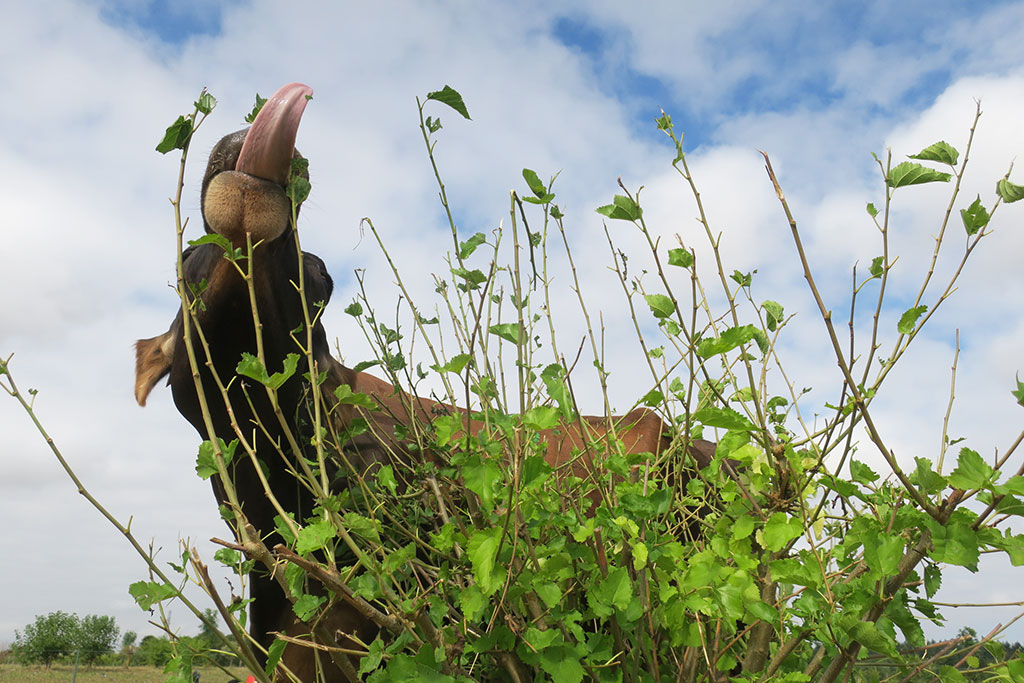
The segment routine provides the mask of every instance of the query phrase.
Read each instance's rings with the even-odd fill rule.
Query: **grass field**
[[[91,669],[80,665],[74,683],[162,683],[167,679],[161,667],[95,667]],[[14,683],[24,681],[32,683],[69,683],[73,679],[74,666],[54,665],[50,669],[40,666],[25,666],[14,664],[2,664],[0,668],[0,681]],[[210,667],[197,669],[201,675],[201,683],[225,683],[231,678],[218,669]],[[240,669],[235,671],[234,676],[244,681],[245,677]]]

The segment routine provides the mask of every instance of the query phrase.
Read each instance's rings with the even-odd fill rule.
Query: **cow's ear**
[[[174,333],[173,328],[163,334],[156,337],[137,341],[135,345],[136,349],[136,371],[135,396],[139,406],[145,406],[148,396],[153,388],[160,379],[170,372],[173,357]]]

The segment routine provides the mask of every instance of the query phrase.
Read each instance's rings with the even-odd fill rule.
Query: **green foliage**
[[[706,244],[663,248],[664,226],[648,227],[638,191],[616,195],[596,213],[627,223],[650,247],[647,253],[625,253],[611,239],[612,263],[641,346],[640,363],[611,368],[584,296],[578,300],[588,326],[578,363],[560,347],[551,303],[547,236],[566,231],[550,185],[528,168],[521,173],[531,196],[512,196],[510,223],[488,235],[460,231],[439,173],[438,190],[453,239],[430,306],[393,271],[402,293],[397,323],[382,324],[366,291],[345,309],[373,346],[373,358],[354,364],[355,372],[375,366],[400,391],[365,394],[315,378],[314,361],[302,345],[280,360],[243,356],[231,381],[253,380],[273,393],[290,381],[307,391],[299,422],[306,429],[257,459],[285,458],[301,485],[319,497],[311,510],[287,510],[275,520],[286,549],[262,549],[281,581],[295,615],[311,624],[356,599],[384,625],[373,642],[345,646],[363,654],[357,669],[369,681],[410,680],[694,681],[983,680],[1020,680],[1024,667],[1018,651],[968,633],[937,655],[926,647],[921,623],[944,619],[936,598],[945,566],[977,570],[982,554],[1002,554],[1015,566],[1024,566],[1024,538],[1003,527],[1024,512],[1024,481],[982,457],[994,444],[962,445],[952,467],[945,460],[952,440],[940,424],[942,450],[899,461],[878,426],[876,396],[898,400],[886,379],[956,287],[961,268],[941,287],[927,287],[933,271],[922,271],[920,294],[897,308],[883,284],[898,260],[887,240],[899,187],[961,179],[960,151],[940,141],[910,158],[949,167],[951,174],[910,161],[880,167],[885,204],[867,204],[866,229],[882,236],[863,282],[854,282],[848,325],[840,332],[817,286],[794,217],[790,232],[834,355],[834,376],[812,377],[836,404],[807,405],[797,367],[783,368],[773,345],[788,343],[784,305],[753,274],[724,266],[719,233],[701,207]],[[212,630],[195,639],[142,639],[134,657],[163,665],[175,681],[217,645]],[[618,414],[579,416],[581,374],[592,370],[599,395],[586,397],[586,405],[613,405],[606,386],[616,372],[651,372]],[[993,233],[998,208],[1024,196],[1024,189],[1003,178],[990,209],[977,198],[959,213],[971,248]],[[183,598],[180,587],[155,578],[133,584],[129,591],[144,610]],[[237,444],[205,443],[195,469],[205,478],[229,465]],[[695,196],[698,190],[670,117],[664,113],[655,123],[672,141],[672,165]],[[434,171],[441,121],[422,114],[421,131]],[[194,118],[181,118],[161,146],[186,150]],[[860,293],[878,292],[871,308],[879,320],[866,334],[858,322]],[[470,118],[460,94],[447,86],[426,96]],[[430,377],[439,401],[414,401],[420,382]],[[380,449],[387,455],[369,469],[351,455]],[[242,569],[242,539],[218,560]],[[942,206],[961,206],[957,181]],[[277,641],[263,677],[271,672],[284,644]],[[175,570],[184,575],[197,561],[186,554]],[[432,307],[453,332],[423,316]],[[429,359],[408,359],[413,340]],[[1024,406],[1024,384],[1017,380],[1013,398]],[[696,260],[718,272],[704,281]],[[241,440],[259,425],[236,425]]]
[[[132,660],[138,665],[144,665],[164,667],[174,658],[174,647],[170,640],[164,637],[159,637],[148,635],[141,640]]]
[[[447,105],[463,116],[466,119],[470,119],[467,108],[460,94],[455,90],[446,84],[441,90],[428,93],[427,99],[437,101]]]
[[[120,634],[120,630],[112,616],[87,615],[79,622],[74,641],[75,647],[81,652],[82,660],[90,664],[103,655],[114,651]]]
[[[21,632],[16,632],[14,647],[18,660],[24,663],[41,663],[49,667],[53,662],[70,657],[91,665],[113,651],[118,641],[120,630],[112,616],[88,615],[81,619],[76,615],[59,611],[38,617]],[[123,648],[128,648],[134,641],[134,633],[130,641],[126,632]]]
[[[33,623],[25,626],[23,631],[16,631],[14,647],[19,660],[26,663],[39,662],[49,666],[54,660],[66,656],[75,649],[79,626],[79,621],[77,615],[56,611],[43,616],[37,616]]]
[[[897,188],[911,185],[935,182],[948,182],[952,176],[948,173],[940,172],[912,162],[903,162],[891,169],[888,179],[888,183],[891,188]]]

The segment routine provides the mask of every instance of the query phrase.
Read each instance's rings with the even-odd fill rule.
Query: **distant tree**
[[[174,650],[170,641],[166,638],[147,635],[141,641],[135,652],[134,659],[137,665],[141,665],[164,666],[174,657]]]
[[[131,658],[136,649],[137,633],[134,631],[129,630],[124,633],[121,642],[121,653],[125,658],[125,666],[128,667],[131,663]]]
[[[200,621],[200,630],[197,637],[205,642],[209,648],[219,642],[219,637],[217,633],[216,627],[218,623],[218,613],[213,609],[208,608],[204,610],[204,614],[210,625],[205,622]]]
[[[23,633],[15,632],[15,649],[19,660],[23,662],[43,662],[48,668],[54,660],[70,653],[75,649],[78,629],[78,619],[76,615],[57,611],[44,616],[37,616],[35,622],[26,626]]]
[[[90,665],[103,655],[112,652],[120,634],[120,630],[112,616],[88,615],[79,622],[74,642],[81,655],[81,659]]]

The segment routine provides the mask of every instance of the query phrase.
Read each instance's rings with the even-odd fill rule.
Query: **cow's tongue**
[[[286,185],[289,177],[297,129],[307,102],[313,91],[310,87],[299,83],[291,83],[280,88],[268,99],[254,121],[246,136],[234,170],[278,183],[281,187]]]

